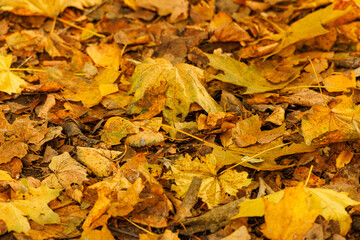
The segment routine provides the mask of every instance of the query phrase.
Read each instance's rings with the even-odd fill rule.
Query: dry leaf
[[[42,184],[47,186],[51,188],[55,188],[59,189],[67,187],[74,183],[81,185],[83,181],[87,180],[86,175],[87,177],[86,169],[74,159],[70,155],[68,152],[66,152],[58,156],[53,157],[48,167],[55,173],[52,173],[46,178],[42,181]]]
[[[25,87],[27,85],[25,81],[23,80],[18,76],[11,72],[11,68],[10,70],[12,60],[12,56],[11,54],[5,55],[1,54],[0,57],[0,91],[9,94],[16,93],[20,93],[21,91],[21,87]]]
[[[216,206],[226,199],[226,194],[235,196],[239,189],[248,186],[252,180],[247,178],[248,174],[245,172],[238,172],[233,170],[229,170],[218,174],[219,167],[218,169],[216,158],[212,155],[209,154],[204,157],[192,159],[188,154],[183,158],[177,159],[175,165],[171,166],[171,171],[165,175],[165,179],[174,179],[176,184],[172,186],[172,190],[177,191],[177,196],[181,198],[184,197],[189,187],[194,176],[203,178],[199,193],[199,197],[207,204],[210,209]]]
[[[262,230],[265,236],[271,239],[294,239],[301,240],[305,234],[313,225],[320,212],[319,209],[310,209],[309,205],[306,199],[309,198],[309,194],[304,189],[303,185],[299,184],[296,188],[288,188],[284,190],[284,194],[280,202],[274,203],[268,200],[264,199],[265,209],[265,223],[266,227]]]

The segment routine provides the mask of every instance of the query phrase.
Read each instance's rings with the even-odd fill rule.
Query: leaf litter
[[[28,0],[0,1],[0,192],[0,236],[21,239],[250,239],[302,239],[311,236],[320,239],[359,239],[359,132],[359,33],[358,29],[359,1],[272,1],[202,0],[198,1],[100,0],[48,1]]]

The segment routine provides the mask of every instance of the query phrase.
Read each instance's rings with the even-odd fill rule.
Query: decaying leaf
[[[2,131],[0,133],[0,163],[5,163],[10,162],[13,157],[17,157],[21,158],[25,156],[28,152],[29,146],[36,145],[40,148],[42,144],[41,143],[44,138],[44,136],[48,131],[46,125],[41,122],[34,121],[30,120],[27,116],[18,118],[11,124],[8,123],[2,111],[0,111],[0,126],[2,127]]]
[[[127,5],[136,10],[139,7],[151,10],[157,11],[160,16],[164,16],[170,14],[171,14],[170,18],[170,22],[176,22],[187,18],[188,16],[188,7],[189,3],[187,1],[183,0],[177,0],[169,2],[170,1],[164,0],[129,0],[125,1]]]
[[[126,119],[121,117],[113,117],[109,119],[108,119],[104,126],[103,132],[104,130],[104,132],[101,137],[101,140],[107,143],[107,144],[116,145],[121,143],[121,140],[129,134],[134,134],[139,132],[139,129],[133,123]]]

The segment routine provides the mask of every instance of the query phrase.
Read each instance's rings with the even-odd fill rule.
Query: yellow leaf
[[[264,198],[265,210],[265,223],[266,227],[263,230],[264,235],[270,239],[279,240],[296,239],[300,240],[304,235],[312,226],[319,213],[319,209],[310,209],[306,199],[309,198],[309,194],[304,190],[303,184],[299,184],[297,187],[285,189],[283,197],[278,203],[274,203],[265,199]]]
[[[7,171],[1,170],[0,171],[0,181],[15,181],[9,174]]]
[[[0,91],[4,92],[8,94],[16,93],[20,93],[21,91],[21,86],[26,86],[26,82],[19,77],[13,73],[11,72],[10,68],[12,60],[12,55],[10,54],[8,55],[0,55]]]
[[[139,195],[142,191],[144,187],[141,178],[139,178],[129,187],[128,187],[126,191],[119,191],[117,195],[117,201],[113,203],[111,203],[108,213],[114,217],[117,216],[125,216],[131,212],[134,208],[133,208],[137,203],[141,201]]]
[[[93,23],[87,23],[84,30],[82,31],[80,39],[82,40],[80,41],[83,41],[89,39],[93,36],[94,36],[95,31],[96,33],[95,27]]]
[[[108,228],[107,225],[103,225],[101,230],[91,229],[85,229],[82,233],[80,240],[115,240],[115,239]]]
[[[0,219],[5,222],[9,231],[23,232],[27,234],[30,229],[30,226],[25,216],[27,216],[34,221],[42,225],[49,224],[60,223],[60,219],[58,215],[51,210],[47,204],[58,196],[61,189],[51,189],[45,186],[34,188],[28,187],[25,179],[23,184],[24,184],[28,191],[27,193],[23,194],[19,194],[18,199],[22,200],[15,200],[7,202],[0,201]]]
[[[117,44],[100,44],[98,45],[93,45],[89,47],[86,48],[86,51],[95,63],[99,66],[105,67],[109,67],[117,71],[120,64],[121,55],[121,51],[118,46]]]
[[[264,63],[263,66],[259,67],[252,62],[249,66],[242,62],[236,60],[226,55],[210,54],[206,54],[210,61],[210,66],[223,72],[216,75],[211,75],[211,77],[219,80],[224,82],[234,84],[246,88],[245,94],[259,93],[279,89],[281,89],[293,80],[299,73],[301,69],[298,67],[294,67],[286,71],[292,71],[288,78],[283,81],[279,83],[273,83],[265,78],[267,72],[271,71],[275,67],[270,64]]]
[[[322,81],[325,87],[328,92],[339,92],[343,91],[345,92],[349,91],[349,88],[356,88],[356,80],[355,73],[353,72],[351,72],[351,76],[349,77],[342,74],[340,75],[334,75],[327,77],[324,79]]]
[[[346,151],[342,151],[339,155],[336,160],[336,168],[340,169],[340,168],[344,167],[344,165],[349,163],[352,159],[355,153],[353,152]]]
[[[108,119],[104,126],[103,133],[101,137],[101,140],[107,143],[107,144],[116,145],[121,143],[121,140],[129,134],[134,134],[139,132],[139,128],[133,124],[133,123],[126,119],[121,117],[113,117]]]
[[[336,192],[330,189],[324,189],[306,188],[306,190],[310,195],[309,199],[310,203],[309,202],[311,208],[320,210],[320,214],[327,220],[334,220],[339,222],[340,226],[340,234],[345,236],[349,230],[352,222],[351,218],[344,208],[360,204],[360,202],[355,201],[349,198],[347,193],[341,192]]]
[[[94,205],[89,214],[85,220],[82,227],[85,230],[90,228],[92,223],[99,218],[109,209],[110,205],[110,200],[109,200],[104,191],[106,190],[98,189],[98,198]]]
[[[67,82],[67,85],[64,90],[63,95],[66,99],[73,101],[81,101],[86,107],[90,107],[94,106],[99,103],[100,103],[104,96],[114,93],[118,91],[118,86],[114,83],[120,74],[119,72],[114,70],[110,68],[105,68],[90,82],[81,78],[74,78],[72,82]]]
[[[70,1],[66,0],[10,0],[12,1],[4,0],[0,0],[0,9],[4,11],[10,11],[16,14],[21,15],[41,15],[45,16],[54,17],[60,14],[65,8],[70,7],[75,7],[81,9],[84,7],[88,7],[93,5],[100,4],[103,0],[74,0]]]
[[[281,41],[281,42],[272,54],[276,54],[286,47],[299,41],[308,39],[328,33],[328,30],[324,28],[324,25],[350,12],[354,7],[354,6],[347,7],[345,10],[333,10],[337,3],[335,2],[325,8],[322,8],[312,13],[308,14],[303,18],[291,24],[289,28],[285,30],[280,30],[280,34],[275,34],[265,38],[270,40]]]
[[[118,157],[119,157],[122,152],[118,151],[109,150],[84,147],[79,147],[78,145],[77,149],[78,161],[79,161],[91,170],[96,176],[101,177],[105,177],[109,176],[112,172],[112,161]]]
[[[16,206],[9,202],[4,202],[0,201],[0,219],[4,221],[7,227],[8,231],[23,232],[27,234],[30,229],[30,226],[28,221],[24,215]]]
[[[196,158],[192,160],[188,154],[183,158],[177,159],[175,165],[171,166],[171,172],[166,173],[165,178],[170,179],[174,179],[176,184],[172,186],[172,189],[177,192],[177,196],[181,198],[184,196],[188,189],[194,176],[199,177],[203,179],[199,192],[199,196],[203,201],[207,203],[209,208],[212,208],[221,203],[226,198],[226,194],[235,196],[239,189],[247,186],[251,183],[251,179],[247,178],[248,174],[245,172],[239,172],[231,170],[218,174],[217,171],[218,171],[216,158],[209,153],[206,157]]]
[[[351,218],[344,208],[360,204],[360,202],[355,201],[347,197],[347,193],[340,192],[340,193],[329,189],[313,188],[304,188],[306,194],[306,198],[310,210],[315,210],[327,220],[334,220],[339,222],[340,226],[340,234],[345,235],[349,231],[351,223]],[[285,191],[281,190],[273,194],[268,195],[262,198],[247,200],[238,205],[239,209],[239,213],[232,219],[243,217],[262,216],[266,214],[265,209],[264,199],[273,203],[277,203],[283,198]],[[298,187],[292,189],[300,188]]]
[[[306,144],[311,145],[315,141],[318,143],[329,143],[336,142],[358,138],[360,135],[360,106],[354,105],[351,97],[342,96],[339,97],[342,101],[334,107],[330,109],[331,108],[319,105],[313,106],[307,114],[303,117],[301,129]]]

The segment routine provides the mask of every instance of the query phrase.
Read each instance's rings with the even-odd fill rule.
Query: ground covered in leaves
[[[303,0],[299,1],[277,0],[71,0],[0,0],[0,235],[2,239],[210,239],[245,239],[360,239],[360,157],[360,81],[360,0]]]

